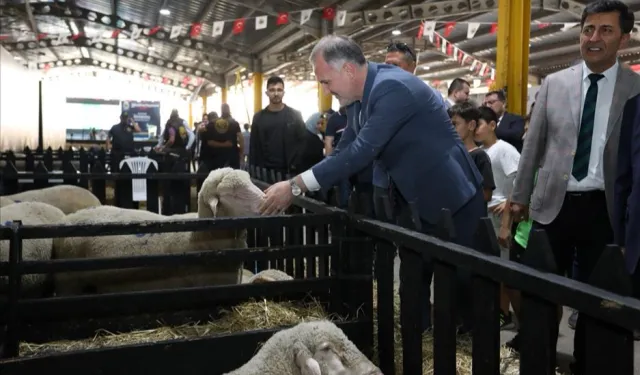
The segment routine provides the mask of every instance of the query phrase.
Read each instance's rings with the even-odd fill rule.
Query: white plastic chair
[[[149,165],[153,164],[158,171],[158,165],[156,161],[147,157],[133,157],[129,158],[124,158],[119,165],[120,170],[126,162],[132,173],[146,173]],[[133,201],[139,202],[147,200],[147,179],[132,179],[132,193]]]

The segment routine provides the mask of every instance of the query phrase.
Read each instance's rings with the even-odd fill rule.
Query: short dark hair
[[[452,95],[455,91],[459,91],[463,89],[465,85],[470,86],[469,82],[461,78],[455,78],[449,86],[448,91],[448,96]]]
[[[417,62],[417,57],[415,53],[411,48],[410,46],[405,43],[401,42],[391,42],[387,47],[387,53],[394,52],[398,52],[402,53],[405,57],[409,58],[412,62]]]
[[[451,119],[452,118],[457,115],[463,119],[467,122],[474,120],[478,122],[480,118],[480,113],[478,108],[474,104],[469,101],[464,102],[459,104],[456,104],[449,108],[447,111]]]
[[[619,14],[619,20],[621,29],[624,34],[628,34],[633,30],[635,18],[634,13],[630,11],[628,7],[624,2],[617,0],[597,0],[586,5],[582,13],[580,26],[583,27],[587,17],[590,15],[603,13],[618,12]]]
[[[503,102],[507,101],[506,100],[506,97],[504,91],[502,90],[494,90],[496,91],[491,91],[486,94],[485,96],[496,95],[498,99],[499,100]]]
[[[492,121],[496,123],[496,125],[498,121],[498,117],[494,110],[489,107],[484,106],[478,108],[479,116],[479,120],[483,120],[488,123]]]
[[[268,78],[266,85],[266,87],[268,87],[272,85],[281,84],[282,84],[284,88],[284,82],[282,78],[278,76],[272,76]]]
[[[213,122],[219,118],[217,112],[213,111],[207,115],[207,119],[209,122]]]

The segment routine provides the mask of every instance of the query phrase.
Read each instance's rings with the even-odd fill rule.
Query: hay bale
[[[305,302],[274,302],[266,300],[248,302],[235,306],[229,310],[222,311],[222,316],[218,319],[206,323],[194,322],[175,327],[165,326],[153,329],[120,333],[115,333],[104,330],[98,330],[93,338],[84,340],[60,341],[38,344],[24,342],[20,344],[20,356],[25,357],[53,353],[67,352],[77,350],[85,350],[136,344],[160,342],[170,340],[201,337],[263,329],[270,329],[295,325],[302,322],[326,319],[336,322],[345,321],[341,317],[327,314],[320,303],[316,300],[312,299]]]

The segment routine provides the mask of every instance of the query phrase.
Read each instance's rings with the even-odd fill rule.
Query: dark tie
[[[588,174],[589,165],[592,141],[597,98],[598,92],[598,87],[597,82],[605,76],[601,74],[590,74],[588,77],[591,82],[586,94],[581,123],[578,138],[578,142],[573,164],[572,175],[579,181],[583,180]]]

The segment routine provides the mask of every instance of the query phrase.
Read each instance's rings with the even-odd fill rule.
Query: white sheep
[[[303,322],[291,328],[279,331],[269,338],[256,354],[243,366],[224,375],[382,375],[381,371],[367,358],[358,349],[336,325],[329,321],[323,320],[311,322]]]
[[[22,221],[22,225],[46,225],[63,224],[65,220],[65,214],[59,209],[46,203],[34,202],[23,202],[12,204],[2,208],[0,211],[0,218],[3,226],[10,226],[12,221]],[[22,260],[43,261],[50,260],[52,256],[53,239],[49,238],[43,239],[27,239],[22,241]],[[47,278],[47,274],[29,274],[22,277],[22,290],[25,295],[34,296],[40,296],[44,294],[45,285]],[[7,262],[9,258],[10,240],[4,240],[0,242],[0,260]],[[0,294],[4,294],[7,283],[7,279],[4,275],[0,280]]]
[[[66,214],[70,214],[82,209],[102,205],[97,197],[87,189],[71,185],[59,185],[51,187],[27,191],[2,197],[17,202],[37,202],[46,203],[60,209]]]
[[[245,269],[243,269],[242,272],[242,279],[241,283],[244,284],[248,283],[248,282],[254,275],[254,273],[249,270]]]
[[[254,275],[248,279],[246,283],[249,284],[268,283],[266,282],[280,281],[293,280],[293,277],[279,270],[275,269],[268,269],[260,272]]]
[[[4,207],[11,204],[15,203],[14,201],[10,199],[3,196],[0,196],[0,207]]]
[[[88,291],[100,293],[107,293],[211,285],[238,284],[241,280],[241,261],[217,261],[204,265],[159,268],[153,267],[60,273],[54,276],[56,295],[74,295]],[[68,238],[64,239],[54,255],[55,259],[82,258],[101,258],[140,255],[161,254],[172,254],[230,248],[246,248],[246,230],[216,230],[206,231]],[[198,217],[205,218],[231,216],[249,216],[256,215],[264,193],[252,183],[247,172],[226,168],[212,171],[204,182],[198,197]],[[131,223],[145,221],[177,219],[142,210],[123,209],[111,206],[101,206],[79,211],[66,217],[69,224],[97,224],[110,222]]]

